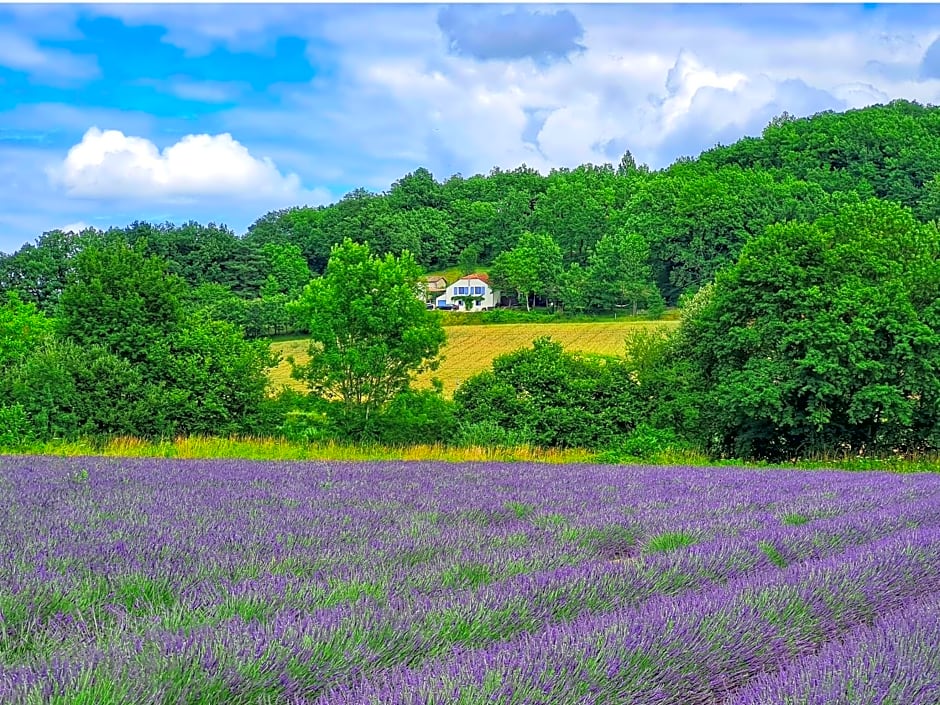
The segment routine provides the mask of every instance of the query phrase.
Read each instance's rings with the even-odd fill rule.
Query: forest
[[[0,443],[10,445],[32,439],[118,434],[157,437],[196,433],[298,436],[303,439],[347,438],[406,444],[417,438],[452,442],[633,449],[687,444],[719,457],[790,458],[818,452],[935,452],[940,440],[940,108],[897,101],[864,109],[798,118],[783,113],[756,136],[651,170],[626,153],[618,164],[584,165],[543,175],[523,165],[514,170],[440,180],[420,167],[377,194],[358,189],[330,206],[292,208],[263,214],[241,236],[222,224],[136,222],[106,231],[49,232],[0,260],[0,287],[5,302],[0,319],[0,426],[10,429]],[[296,374],[310,383],[310,394],[270,393],[264,373],[273,364],[266,340],[285,333],[317,333],[330,290],[330,257],[342,256],[380,276],[411,280],[427,272],[484,268],[497,285],[528,302],[551,303],[554,316],[595,315],[619,308],[656,317],[667,307],[680,309],[683,321],[676,333],[630,340],[623,356],[603,360],[574,355],[548,340],[495,361],[493,370],[469,380],[451,399],[408,387],[408,372],[431,362],[441,322],[423,310],[414,320],[422,342],[393,364],[398,372],[380,394],[339,395],[311,365]],[[411,315],[403,309],[370,332],[373,339]],[[335,316],[354,315],[335,306]]]

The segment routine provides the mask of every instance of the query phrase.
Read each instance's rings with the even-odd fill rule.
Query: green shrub
[[[598,448],[608,446],[616,438],[630,432],[637,421],[636,385],[630,380],[627,369],[616,359],[583,356],[565,352],[560,344],[544,337],[533,341],[533,347],[496,357],[491,370],[471,377],[455,391],[454,398],[459,419],[473,419],[462,434],[464,441],[472,434],[481,441],[489,433],[492,442],[500,435],[493,431],[493,423],[509,434],[523,434],[528,441],[541,447],[567,447]]]
[[[647,424],[641,423],[627,435],[611,446],[605,454],[605,461],[618,460],[623,458],[652,459],[657,455],[669,449],[675,449],[685,446],[673,429],[657,428]]]
[[[25,410],[21,404],[15,403],[8,405],[0,405],[0,448],[15,450],[24,447],[31,441],[35,439],[34,431]]]
[[[453,441],[457,432],[457,426],[453,402],[444,398],[439,389],[426,390],[408,390],[396,396],[386,408],[382,410],[376,422],[378,440],[385,445],[400,446],[422,444],[444,443]]]

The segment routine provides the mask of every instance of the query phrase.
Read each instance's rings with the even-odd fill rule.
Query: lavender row
[[[158,616],[160,626],[140,635],[113,630],[109,636],[114,644],[106,654],[94,649],[73,656],[77,661],[120,660],[121,653],[136,643],[155,661],[184,645],[186,650],[177,657],[190,662],[216,663],[203,675],[229,682],[217,665],[265,655],[265,671],[280,674],[310,696],[325,686],[346,681],[354,674],[367,675],[402,662],[413,665],[431,657],[446,655],[453,647],[478,648],[523,632],[535,633],[550,627],[553,622],[641,603],[652,597],[706,588],[717,574],[725,579],[740,578],[746,554],[749,569],[774,574],[780,571],[752,544],[750,552],[725,540],[709,546],[694,547],[675,556],[657,556],[647,564],[590,565],[551,575],[519,577],[514,585],[491,586],[479,592],[444,593],[436,604],[402,605],[400,609],[378,608],[367,600],[309,614],[295,604],[282,603],[267,619],[246,621],[232,614],[220,623],[219,614],[234,603],[224,601],[196,614],[195,624],[189,611],[172,610]],[[255,605],[278,599],[270,584],[259,584]],[[869,537],[887,528],[876,514],[871,523]],[[808,540],[805,547],[819,558],[819,545]],[[225,641],[224,654],[215,654],[214,644]],[[844,548],[842,541],[832,543],[834,556]],[[180,640],[179,630],[186,625],[187,639]],[[33,683],[42,678],[41,671],[33,671]],[[857,538],[866,534],[854,529],[849,536]],[[939,515],[933,510],[934,528]],[[45,635],[54,640],[59,636],[53,633]]]
[[[873,624],[856,627],[815,654],[787,663],[775,674],[758,674],[751,683],[726,701],[726,705],[868,705],[892,703],[900,705],[935,705],[940,702],[940,605],[940,596],[933,595],[917,603],[878,618]]]
[[[676,594],[784,563],[832,555],[851,545],[938,517],[936,478],[683,469],[547,468],[543,466],[481,466],[165,463],[150,461],[81,461],[88,477],[76,473],[75,461],[0,460],[0,561],[0,613],[4,613],[4,660],[23,667],[2,671],[3,681],[63,688],[85,681],[101,687],[128,680],[98,663],[139,661],[166,665],[171,655],[187,665],[180,678],[220,692],[300,688],[307,692],[396,665],[444,655],[456,643],[472,649],[525,632],[536,633],[555,622],[638,604],[656,593]],[[705,543],[662,555],[630,555],[650,533],[677,528]],[[802,517],[803,526],[780,527],[782,517]]]
[[[523,477],[499,480],[503,467],[481,468],[479,474],[495,473],[497,482],[460,487],[463,472],[445,496],[441,491],[447,472],[428,477],[427,468],[376,468],[370,483],[355,475],[345,480],[331,467],[259,466],[226,469],[227,479],[218,465],[182,465],[148,478],[148,467],[116,467],[107,460],[86,488],[77,488],[62,478],[31,502],[47,511],[21,514],[9,575],[34,562],[47,580],[73,569],[99,574],[135,572],[158,575],[179,573],[181,555],[214,571],[213,577],[250,578],[258,576],[260,554],[272,572],[293,573],[312,581],[360,579],[362,572],[408,586],[434,582],[447,567],[485,557],[497,576],[517,572],[521,564],[539,571],[598,557],[616,557],[618,538],[641,544],[662,532],[687,533],[696,541],[748,531],[780,521],[780,515],[804,520],[873,509],[879,501],[898,505],[925,488],[903,487],[892,477],[888,483],[826,482],[826,491],[802,478],[783,477],[777,490],[805,495],[776,502],[789,508],[771,514],[768,493],[758,487],[764,476],[754,472],[755,490],[735,478],[736,492],[725,477],[706,476],[666,482],[642,469],[621,475],[622,487],[605,472],[580,470],[586,477],[600,475],[599,484],[558,482],[522,468]],[[690,498],[685,485],[705,484]],[[811,504],[806,494],[833,496]],[[503,544],[515,550],[493,554],[493,547]],[[36,545],[36,536],[50,537],[46,544]],[[650,486],[640,493],[637,476]],[[667,492],[679,495],[665,502]],[[56,517],[51,526],[42,517]]]
[[[435,702],[488,703],[585,703],[618,702],[695,705],[714,702],[730,695],[760,673],[778,669],[793,657],[814,652],[822,644],[883,613],[901,608],[940,587],[940,530],[915,530],[833,559],[791,568],[778,575],[762,572],[715,589],[673,599],[656,599],[636,608],[599,617],[591,616],[480,650],[468,651],[418,669],[398,668],[367,678],[356,684],[332,689],[315,702],[342,705],[378,702],[400,705]],[[293,702],[303,702],[304,693],[296,693]]]

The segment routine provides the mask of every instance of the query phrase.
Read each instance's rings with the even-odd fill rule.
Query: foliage
[[[266,406],[268,382],[267,371],[279,362],[271,352],[268,343],[261,341],[247,341],[239,330],[230,323],[194,316],[189,318],[172,339],[172,353],[167,372],[168,386],[180,392],[175,395],[171,414],[177,431],[188,434],[215,434],[226,435],[244,432],[260,433],[266,431],[263,415]]]
[[[22,405],[17,403],[0,404],[0,448],[11,449],[20,449],[29,447],[29,444],[35,440],[35,435],[31,421]]]
[[[482,245],[478,242],[474,242],[462,249],[457,260],[457,266],[462,276],[473,273],[477,270],[480,257],[482,253]]]
[[[158,258],[145,256],[140,248],[118,242],[100,247],[94,246],[84,249],[76,258],[60,301],[58,312],[58,332],[64,338],[82,345],[99,345],[132,364],[142,365],[142,370],[153,379],[158,378],[167,363],[167,341],[178,329],[183,318],[182,298],[185,288],[185,282],[166,271],[165,263]]]
[[[928,253],[933,231],[917,224],[940,218],[940,108],[896,100],[886,105],[797,119],[785,114],[774,119],[761,134],[652,172],[626,152],[618,164],[585,165],[544,175],[527,166],[439,180],[420,167],[377,194],[358,188],[330,206],[289,208],[262,215],[241,237],[223,224],[131,222],[127,227],[67,233],[55,229],[0,260],[0,373],[3,377],[0,406],[11,419],[40,418],[37,438],[84,429],[65,400],[99,399],[81,385],[82,370],[111,368],[139,394],[140,409],[127,409],[131,425],[114,418],[115,427],[148,436],[195,428],[205,432],[275,428],[282,421],[288,401],[267,401],[255,370],[266,365],[262,344],[248,352],[241,337],[257,338],[307,330],[313,320],[302,304],[290,306],[311,280],[326,271],[334,248],[347,241],[364,245],[378,262],[391,255],[434,270],[486,270],[504,294],[514,292],[526,311],[500,310],[460,317],[432,312],[419,319],[451,324],[560,320],[543,310],[563,303],[565,316],[597,316],[623,308],[656,318],[664,303],[689,302],[682,335],[633,342],[624,364],[634,398],[629,424],[643,422],[653,435],[673,433],[720,454],[765,456],[910,452],[937,447],[937,400],[932,342],[937,330],[936,275]],[[530,429],[460,419],[461,435],[531,443]],[[63,416],[53,422],[29,401],[12,402],[13,378],[33,380]],[[412,372],[397,366],[390,389],[371,381],[379,408],[400,397]],[[389,328],[394,317],[370,294],[354,318]],[[911,208],[904,216],[889,216],[867,201],[873,196]],[[771,244],[776,237],[807,257],[802,276],[790,272],[805,263]],[[222,369],[230,362],[249,377],[241,387]],[[345,415],[379,418],[369,404],[355,412],[341,402]],[[382,356],[375,349],[359,359],[361,372]],[[104,430],[112,421],[93,415],[86,428]],[[82,348],[80,352],[52,340],[54,333]],[[35,354],[51,366],[45,372],[29,362]],[[319,392],[332,399],[339,387],[326,384]],[[217,378],[220,386],[202,389],[204,381]],[[54,332],[45,316],[59,316]],[[747,300],[733,304],[732,289]],[[114,359],[130,364],[131,377]],[[858,258],[871,247],[875,259]]]
[[[10,291],[4,304],[0,309],[0,371],[10,365],[21,361],[53,334],[53,321],[41,313],[35,304],[22,301],[17,291]]]
[[[889,103],[841,113],[826,112],[807,118],[776,121],[767,127],[759,138],[745,138],[733,145],[710,150],[701,156],[701,162],[709,166],[730,164],[767,169],[819,185],[829,192],[857,189],[862,193],[916,208],[922,196],[922,189],[940,170],[940,150],[937,146],[940,128],[937,109],[897,99]]]
[[[940,239],[936,226],[919,224],[908,210],[894,204],[871,200],[813,224],[796,223],[773,226],[746,246],[737,265],[720,274],[707,302],[682,325],[683,348],[703,389],[696,402],[703,420],[701,441],[720,452],[751,457],[793,457],[824,449],[844,448],[853,452],[940,448]]]
[[[599,241],[590,259],[589,296],[598,302],[601,308],[609,310],[617,306],[631,305],[634,317],[640,307],[660,311],[664,309],[662,297],[653,280],[649,246],[642,236],[624,231],[617,231],[606,235]],[[576,268],[566,281],[571,287],[579,273]]]
[[[112,434],[155,436],[166,430],[163,391],[146,383],[138,368],[100,346],[80,346],[68,340],[51,340],[7,372],[2,381],[2,395],[9,407],[19,408],[29,423],[30,435],[38,439],[61,438],[67,439]]]
[[[407,388],[411,375],[434,367],[436,355],[446,339],[440,322],[418,297],[420,269],[408,251],[397,257],[388,254],[383,258],[372,255],[368,246],[347,240],[334,248],[324,276],[311,282],[292,308],[295,316],[307,322],[312,336],[308,362],[296,368],[296,377],[304,380],[314,394],[340,400],[347,416],[362,414],[366,421]]]
[[[261,248],[267,260],[269,274],[260,292],[262,298],[283,295],[293,298],[299,295],[303,288],[311,278],[311,272],[299,246],[293,243],[266,243]]]
[[[526,232],[521,237],[517,246],[497,257],[491,270],[491,276],[494,288],[517,292],[519,299],[525,299],[526,310],[531,309],[531,296],[553,296],[557,293],[562,273],[562,256],[559,246],[549,235]]]
[[[546,337],[534,340],[532,347],[498,357],[493,361],[492,368],[469,379],[454,392],[454,399],[460,421],[472,423],[490,422],[512,432],[521,433],[524,440],[543,446],[592,448],[607,445],[616,437],[630,430],[636,422],[637,401],[625,368],[614,359],[590,358],[565,352],[561,345]]]

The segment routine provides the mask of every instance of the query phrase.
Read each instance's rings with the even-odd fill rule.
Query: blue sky
[[[940,104],[940,6],[930,5],[243,5],[137,5],[0,5],[0,251],[10,252],[52,228],[110,227],[138,220],[222,222],[240,233],[271,208],[333,202],[357,186],[380,192],[401,176],[423,165],[439,178],[527,164],[540,170],[617,160],[626,148],[653,168],[760,131],[774,115],[849,109],[900,98]]]

